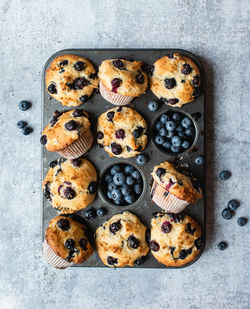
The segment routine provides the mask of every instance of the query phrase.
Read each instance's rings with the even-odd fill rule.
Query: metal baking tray
[[[178,49],[70,49],[57,52],[48,59],[43,69],[42,80],[42,131],[51,119],[53,111],[58,110],[68,110],[73,108],[63,106],[57,101],[50,97],[46,89],[45,80],[46,71],[55,57],[65,54],[75,54],[87,58],[98,68],[102,61],[106,59],[121,57],[122,58],[132,58],[143,61],[149,66],[153,64],[157,59],[170,53],[178,52],[193,59],[200,69],[202,81],[201,88],[201,95],[193,102],[184,105],[180,110],[191,114],[200,113],[200,117],[196,122],[199,128],[199,135],[198,140],[194,148],[178,158],[182,162],[188,163],[194,173],[201,182],[204,197],[198,203],[187,206],[185,212],[198,221],[203,230],[203,239],[205,245],[206,222],[205,209],[206,200],[205,193],[205,166],[197,166],[194,162],[195,157],[201,155],[205,156],[205,74],[202,65],[199,61],[196,56],[187,51]],[[146,148],[143,152],[150,158],[146,165],[142,167],[136,165],[141,172],[145,181],[145,189],[143,194],[135,204],[121,207],[111,205],[104,200],[99,191],[94,202],[85,209],[78,212],[77,214],[84,218],[85,211],[91,207],[97,209],[103,205],[107,210],[107,215],[102,218],[96,218],[95,220],[87,222],[93,232],[104,221],[105,221],[115,214],[124,211],[129,211],[137,215],[149,229],[152,213],[162,210],[157,205],[152,202],[150,194],[151,174],[154,166],[165,160],[172,161],[176,160],[176,156],[170,156],[159,151],[154,144],[151,138],[153,129],[152,125],[155,119],[162,113],[172,107],[163,104],[157,112],[150,112],[147,108],[147,103],[151,100],[157,99],[148,88],[146,93],[128,105],[138,111],[145,119],[148,125],[148,143]],[[85,157],[93,163],[97,170],[99,178],[107,167],[116,163],[126,162],[132,164],[136,164],[135,157],[127,159],[112,158],[102,149],[95,143],[90,151],[85,154]],[[100,94],[94,94],[87,102],[80,106],[89,113],[92,125],[92,131],[96,134],[96,125],[99,115],[114,106],[103,99]],[[49,222],[52,218],[58,215],[57,212],[43,196],[42,199],[42,235],[44,240],[45,232]],[[56,153],[49,152],[42,146],[42,180],[46,175],[51,161],[61,157]],[[157,261],[149,251],[145,264],[133,267],[138,268],[178,268],[176,267],[167,267]],[[83,264],[76,264],[75,267],[106,267],[99,258],[97,251]],[[189,266],[197,260],[202,253],[202,249],[200,255],[193,261],[183,267]]]

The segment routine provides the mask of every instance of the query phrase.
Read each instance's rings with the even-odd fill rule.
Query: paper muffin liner
[[[81,156],[91,148],[93,141],[93,137],[92,133],[90,129],[88,129],[82,134],[78,140],[74,142],[69,146],[59,151],[56,151],[64,157],[68,159],[75,159]]]
[[[102,84],[102,82],[100,82],[100,87],[99,85],[100,91],[100,92],[103,98],[109,102],[115,105],[122,106],[129,104],[134,98],[130,96],[125,96],[121,94],[117,93],[115,93],[111,91]]]
[[[174,213],[178,213],[182,211],[189,203],[185,201],[178,198],[165,189],[163,188],[154,180],[151,190],[151,193],[152,199],[156,204],[167,212]]]
[[[65,260],[57,255],[56,254],[49,245],[46,240],[44,240],[42,248],[42,252],[43,256],[48,263],[52,266],[59,269],[64,269],[72,266],[75,263],[70,263]]]

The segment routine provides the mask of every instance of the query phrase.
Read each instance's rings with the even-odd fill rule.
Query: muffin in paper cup
[[[125,96],[121,94],[113,92],[107,88],[100,82],[100,92],[103,98],[112,104],[120,106],[123,106],[129,104],[134,98],[130,96]]]
[[[146,90],[148,86],[148,78],[145,72],[145,64],[141,61],[132,61],[125,59],[118,58],[116,59],[108,59],[103,61],[100,66],[98,75],[100,82],[99,84],[100,92],[103,98],[112,104],[122,106],[129,104],[133,99],[142,95]]]
[[[93,141],[93,136],[90,128],[91,125],[88,114],[82,109],[77,109],[68,111],[61,112],[56,110],[52,119],[48,125],[46,126],[40,139],[41,144],[45,146],[47,150],[53,152],[57,152],[63,156],[68,159],[75,159],[83,155],[87,151],[91,148]]]
[[[42,250],[42,254],[46,261],[52,266],[59,269],[64,269],[73,266],[74,264],[78,264],[82,263],[88,259],[92,254],[94,250],[88,238],[87,233],[87,229],[84,223],[77,220],[72,217],[60,215],[51,220],[48,227],[46,231],[45,239],[43,243]]]
[[[156,204],[167,212],[172,213],[178,213],[182,211],[187,205],[195,203],[202,198],[202,191],[199,184],[198,180],[194,177],[187,165],[179,165],[171,163],[166,161],[155,167],[152,173],[153,180],[153,184],[151,190],[151,195],[152,199]]]

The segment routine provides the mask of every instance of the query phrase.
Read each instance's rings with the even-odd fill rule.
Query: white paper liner
[[[174,213],[178,213],[182,211],[189,203],[185,201],[178,198],[165,189],[163,188],[154,180],[151,190],[151,193],[152,199],[156,204],[167,212]]]
[[[122,106],[129,104],[134,98],[130,96],[125,96],[121,94],[117,93],[115,93],[111,91],[107,88],[100,82],[99,88],[100,90],[100,92],[103,98],[109,102],[115,105]]]
[[[92,133],[90,129],[89,129],[83,133],[78,140],[74,142],[69,146],[59,151],[56,151],[64,157],[68,159],[75,159],[81,156],[91,148],[93,141],[93,137]]]

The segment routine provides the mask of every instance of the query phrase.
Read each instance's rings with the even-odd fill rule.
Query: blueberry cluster
[[[195,128],[192,120],[184,114],[179,112],[168,111],[167,113],[162,114],[158,121],[156,122],[155,127],[155,135],[156,135],[154,139],[156,144],[163,150],[167,152],[176,154],[181,153],[185,151],[190,148],[194,141],[195,137]]]
[[[28,134],[32,133],[33,129],[32,128],[28,126],[27,122],[21,120],[17,122],[17,128],[22,130],[22,134],[25,135],[30,135]],[[19,108],[21,111],[25,111],[29,109],[31,107],[31,103],[27,101],[21,101],[19,104]]]
[[[118,206],[125,206],[134,203],[138,199],[142,192],[143,188],[143,181],[140,172],[134,167],[130,165],[122,164],[116,164],[109,169],[104,176],[103,187],[103,191],[109,201],[113,203]]]

